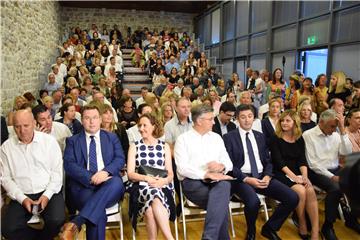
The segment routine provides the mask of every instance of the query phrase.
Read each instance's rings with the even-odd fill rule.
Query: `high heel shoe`
[[[309,240],[310,238],[309,234],[301,234],[299,231],[298,235],[299,235],[301,240]]]

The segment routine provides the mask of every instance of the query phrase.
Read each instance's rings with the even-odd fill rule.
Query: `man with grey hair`
[[[341,168],[339,164],[339,155],[346,155],[352,153],[352,145],[345,131],[344,120],[344,116],[340,113],[338,113],[331,109],[327,109],[320,116],[319,124],[315,127],[303,133],[303,137],[306,145],[306,156],[309,166],[309,178],[313,184],[327,192],[327,195],[325,199],[325,221],[321,230],[326,239],[337,239],[333,228],[333,224],[336,220],[337,214],[337,210],[342,194],[339,185],[339,178],[338,173]],[[354,217],[347,215],[345,225],[360,233],[360,226]]]
[[[178,177],[181,182],[183,193],[190,201],[202,208],[207,210],[205,221],[204,231],[202,235],[202,239],[230,239],[228,231],[228,206],[230,199],[230,193],[231,185],[228,180],[233,178],[225,174],[232,170],[233,166],[228,154],[221,136],[211,131],[214,123],[214,116],[212,107],[202,104],[193,108],[191,112],[194,124],[193,128],[179,136],[175,145],[175,159]]]
[[[56,77],[54,73],[52,72],[48,74],[48,80],[44,85],[43,89],[48,91],[48,94],[51,95],[53,94],[51,93],[57,90],[61,87],[61,83],[60,85],[56,80]]]

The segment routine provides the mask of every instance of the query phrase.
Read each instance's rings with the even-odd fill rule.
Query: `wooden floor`
[[[334,228],[339,239],[340,240],[360,240],[360,235],[354,231],[344,226],[344,224],[341,220],[337,220],[334,226]],[[282,227],[278,234],[282,239],[287,240],[300,239],[297,234],[297,228],[292,222],[290,218],[288,218]],[[201,239],[201,235],[203,230],[204,221],[196,221],[187,223],[187,240],[194,240]],[[231,239],[244,239],[246,232],[246,224],[244,215],[237,215],[233,216],[234,221],[236,237]],[[127,204],[125,201],[123,204],[124,238],[125,240],[132,239],[132,232],[127,215]],[[119,227],[115,228],[106,230],[106,240],[116,240],[120,239],[120,234]],[[262,237],[260,233],[261,228],[265,221],[264,213],[259,213],[258,219],[256,225],[257,229],[257,233],[256,240],[266,239]],[[147,239],[147,235],[145,226],[143,225],[138,227],[138,231],[136,235],[136,239],[141,240]],[[320,222],[322,224],[324,217],[324,207],[322,201],[319,206]],[[178,225],[179,239],[183,239],[183,233],[182,222],[178,221]],[[86,239],[84,231],[80,231],[79,240]],[[159,231],[158,239],[165,239]],[[175,238],[174,224],[171,223],[172,230]],[[230,231],[230,222],[229,225],[229,233]],[[271,215],[271,212],[268,213]]]

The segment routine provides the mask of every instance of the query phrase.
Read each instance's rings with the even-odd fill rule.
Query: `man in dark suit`
[[[272,165],[270,161],[269,152],[265,143],[265,139],[262,133],[252,130],[252,126],[254,119],[254,109],[249,105],[243,104],[237,107],[236,115],[238,119],[240,127],[230,132],[223,137],[227,151],[233,163],[233,169],[231,174],[239,180],[233,182],[232,188],[232,192],[241,198],[245,205],[245,215],[247,223],[247,239],[255,239],[256,231],[255,224],[260,204],[257,193],[270,197],[279,201],[280,203],[270,218],[261,229],[261,234],[268,239],[281,239],[276,233],[280,228],[290,213],[296,208],[299,199],[296,193],[287,186],[272,178]]]
[[[230,120],[234,117],[236,109],[234,105],[228,102],[225,102],[221,104],[219,111],[219,115],[213,119],[215,123],[213,126],[212,131],[219,134],[221,136],[222,136],[231,131],[235,129],[236,129],[236,125]]]
[[[124,164],[124,157],[120,142],[115,134],[100,130],[101,118],[99,110],[95,105],[85,105],[82,111],[82,122],[84,129],[82,132],[67,139],[64,155],[64,168],[69,180],[67,184],[69,188],[70,201],[80,213],[68,223],[64,225],[61,239],[73,239],[77,234],[81,228],[82,224],[86,224],[86,231],[87,239],[105,240],[105,228],[107,220],[105,209],[110,207],[117,203],[123,195],[124,191],[123,183],[119,174]]]

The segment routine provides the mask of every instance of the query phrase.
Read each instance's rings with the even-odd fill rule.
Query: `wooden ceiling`
[[[218,1],[155,1],[68,1],[60,0],[60,5],[64,7],[85,8],[95,8],[118,9],[131,9],[153,11],[159,11],[180,12],[197,14],[202,12],[204,10],[216,3]]]

